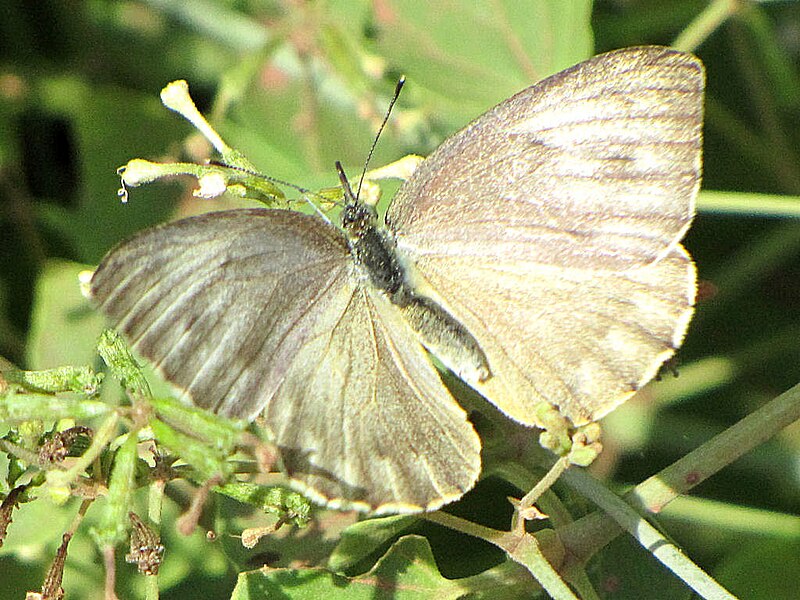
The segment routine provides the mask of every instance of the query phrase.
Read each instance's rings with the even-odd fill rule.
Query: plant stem
[[[737,12],[740,2],[736,0],[714,0],[687,26],[675,40],[672,45],[676,49],[693,52],[725,21]]]
[[[800,385],[796,385],[695,450],[632,489],[625,497],[632,509],[652,514],[658,513],[670,502],[742,456],[800,418]],[[573,556],[578,561],[585,561],[600,549],[620,534],[620,526],[625,527],[625,519],[614,522],[618,510],[605,495],[609,491],[593,480],[587,471],[573,469],[564,473],[564,481],[577,489],[608,513],[599,512],[591,514],[560,529],[558,533],[568,556]],[[651,540],[645,536],[640,537],[635,533],[645,521],[639,515],[632,533],[646,548],[650,548]]]

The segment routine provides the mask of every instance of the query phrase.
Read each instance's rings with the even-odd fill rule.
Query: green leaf
[[[214,490],[240,502],[252,505],[266,512],[279,515],[285,521],[302,528],[307,525],[310,518],[311,504],[303,495],[281,486],[266,486],[245,482],[236,482],[215,487]]]
[[[19,422],[30,420],[41,420],[50,421],[63,418],[88,419],[106,414],[111,410],[110,406],[102,402],[93,400],[83,400],[64,398],[48,395],[31,393],[17,394],[12,391],[0,398],[0,421]]]
[[[396,515],[387,517],[370,519],[358,522],[350,526],[342,532],[340,541],[330,556],[328,563],[330,569],[337,572],[342,572],[351,567],[385,545],[392,539],[418,522],[419,517],[412,515]]]
[[[738,551],[727,558],[714,574],[716,578],[734,594],[749,600],[796,600],[800,586],[800,541],[794,540],[790,543],[780,540],[767,540],[738,545]]]
[[[211,445],[220,455],[227,455],[233,452],[235,444],[239,441],[242,432],[246,425],[245,421],[228,419],[219,415],[215,415],[203,409],[186,405],[171,396],[161,398],[153,398],[149,402],[156,410],[160,419],[183,432],[191,433],[194,438],[202,439],[205,446]]]
[[[54,368],[69,364],[90,364],[95,360],[97,338],[103,327],[104,318],[92,308],[88,300],[80,292],[79,273],[90,268],[82,264],[59,260],[51,260],[45,264],[36,284],[31,328],[28,340],[28,367],[36,369]]]
[[[91,532],[97,544],[101,548],[115,545],[125,539],[128,528],[128,512],[130,508],[134,482],[134,476],[137,460],[137,436],[129,435],[117,452],[112,469],[103,516],[98,527],[93,528]]]
[[[693,596],[692,591],[687,585],[677,578],[652,556],[648,555],[630,538],[624,536],[617,539],[606,547],[603,552],[591,561],[587,570],[596,590],[604,592],[616,600],[639,600],[643,598],[653,598],[653,590],[658,590],[658,600],[687,600]]]
[[[427,90],[425,98],[432,113],[455,119],[453,123],[463,127],[465,118],[473,118],[501,100],[547,76],[589,57],[592,53],[593,41],[590,26],[591,0],[532,0],[525,2],[506,0],[491,3],[454,0],[443,4],[421,0],[387,0],[382,11],[378,12],[378,44],[382,53],[405,70],[410,86],[424,86]]]
[[[428,541],[421,536],[409,535],[398,540],[372,570],[358,577],[348,578],[320,568],[300,569],[278,569],[267,571],[252,571],[241,574],[230,600],[254,600],[270,598],[297,599],[324,598],[328,600],[424,600],[435,598],[439,600],[457,599],[469,594],[471,598],[509,599],[523,597],[523,590],[530,594],[534,587],[531,579],[515,564],[505,564],[476,576],[453,580],[444,578],[439,572]]]
[[[111,370],[112,374],[135,399],[149,399],[151,395],[149,385],[143,371],[131,353],[121,335],[113,329],[105,329],[101,335],[97,347],[97,351]]]
[[[30,390],[46,393],[66,392],[70,391],[92,396],[97,394],[103,378],[103,373],[95,373],[89,366],[64,366],[37,371],[30,371],[16,370],[2,371],[2,375],[8,382],[18,384]]]
[[[172,453],[189,463],[204,481],[219,475],[227,475],[230,471],[230,465],[226,462],[227,454],[211,448],[205,442],[179,432],[163,422],[153,419],[150,424],[155,439]]]

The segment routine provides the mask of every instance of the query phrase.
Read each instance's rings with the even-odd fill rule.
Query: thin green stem
[[[77,479],[102,452],[105,449],[117,432],[117,426],[120,418],[119,414],[115,411],[108,416],[97,430],[93,438],[90,446],[84,454],[76,460],[68,470],[64,471],[49,471],[47,475],[48,485],[52,487],[68,486]]]
[[[146,600],[158,600],[159,598],[158,575],[146,575],[145,578],[145,596]]]
[[[634,509],[653,514],[659,513],[668,503],[735,461],[800,418],[800,384],[792,388],[657,474],[638,485],[625,496]],[[559,534],[568,556],[572,556],[583,562],[621,533],[619,527],[608,515],[598,511],[560,529]],[[597,489],[585,483],[589,473],[570,470],[565,473],[564,482],[581,488],[582,493],[590,494],[592,499],[599,503],[604,502]]]
[[[526,533],[522,535],[493,529],[471,522],[441,511],[424,514],[426,519],[452,529],[484,540],[504,550],[510,558],[527,569],[554,600],[578,600],[553,566],[541,547],[537,538],[532,535]],[[561,561],[553,561],[557,564]]]
[[[482,539],[499,547],[503,548],[504,541],[508,533],[503,531],[490,528],[458,517],[442,511],[434,511],[436,512],[426,513],[422,516],[427,520],[471,536]]]
[[[165,485],[165,481],[160,479],[152,482],[149,488],[148,499],[148,518],[153,527],[156,532],[160,531],[164,492]],[[158,573],[145,576],[146,589],[145,594],[146,600],[158,600],[159,596]]]
[[[24,461],[29,464],[38,464],[38,454],[19,445],[4,439],[0,439],[0,450],[6,453],[14,456]]]
[[[685,555],[669,540],[647,521],[625,501],[580,469],[574,469],[565,473],[564,480],[594,502],[621,527],[629,533],[649,552],[697,593],[708,600],[736,600],[733,596]]]
[[[638,485],[628,496],[634,506],[655,513],[659,512],[669,501],[686,492],[764,442],[778,434],[781,430],[800,419],[800,383],[782,394],[715,437],[699,448],[691,452],[657,474]]]
[[[677,49],[689,52],[693,52],[728,19],[734,15],[740,8],[740,0],[714,0],[690,23],[674,41],[672,46]]]
[[[698,210],[703,213],[743,216],[765,218],[800,218],[800,197],[796,196],[755,193],[704,190],[700,194],[698,200]]]
[[[564,456],[559,458],[547,472],[520,501],[516,508],[512,521],[511,531],[519,535],[524,535],[525,513],[536,503],[543,493],[552,487],[552,486],[570,465],[569,457]]]

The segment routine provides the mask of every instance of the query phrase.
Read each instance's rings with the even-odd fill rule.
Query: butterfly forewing
[[[473,485],[479,471],[479,441],[465,415],[444,388],[409,329],[386,299],[363,288],[343,234],[318,218],[287,211],[254,209],[210,213],[145,231],[117,247],[102,262],[92,279],[92,294],[99,305],[141,354],[150,360],[194,404],[228,416],[252,418],[263,411],[291,479],[318,500],[332,505],[384,512],[408,512],[437,507],[456,498]]]
[[[92,295],[130,342],[196,404],[228,416],[253,418],[282,378],[289,358],[307,341],[318,312],[326,307],[326,293],[345,282],[349,256],[344,239],[334,229],[316,225],[307,228],[310,218],[294,213],[247,210],[212,213],[144,231],[115,249],[103,261],[92,279]]]
[[[396,232],[399,246],[413,258],[422,257],[434,261],[451,256],[473,256],[482,261],[518,259],[532,263],[566,268],[617,269],[646,264],[662,256],[681,239],[691,220],[700,177],[703,76],[702,64],[691,55],[656,47],[628,49],[601,55],[552,76],[510,98],[443,143],[418,169],[398,193],[389,209],[387,223]]]
[[[446,141],[400,189],[387,214],[387,224],[395,234],[399,249],[414,266],[419,284],[471,332],[486,355],[492,375],[488,380],[469,382],[502,410],[523,423],[537,425],[535,407],[545,400],[578,425],[600,418],[650,379],[683,338],[691,314],[695,287],[694,267],[679,242],[691,220],[700,179],[703,72],[700,62],[690,55],[659,47],[627,49],[598,56],[545,80],[507,100]]]

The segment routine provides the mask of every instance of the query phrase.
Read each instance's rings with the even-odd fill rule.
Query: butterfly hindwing
[[[279,448],[290,441],[292,448],[282,451],[287,470],[319,499],[345,498],[346,505],[386,512],[412,512],[421,508],[432,510],[461,496],[476,480],[480,467],[480,442],[462,410],[451,397],[415,337],[395,308],[377,293],[358,286],[348,292],[344,308],[333,327],[319,328],[319,337],[301,349],[285,380],[265,409],[265,418],[273,427]]]

